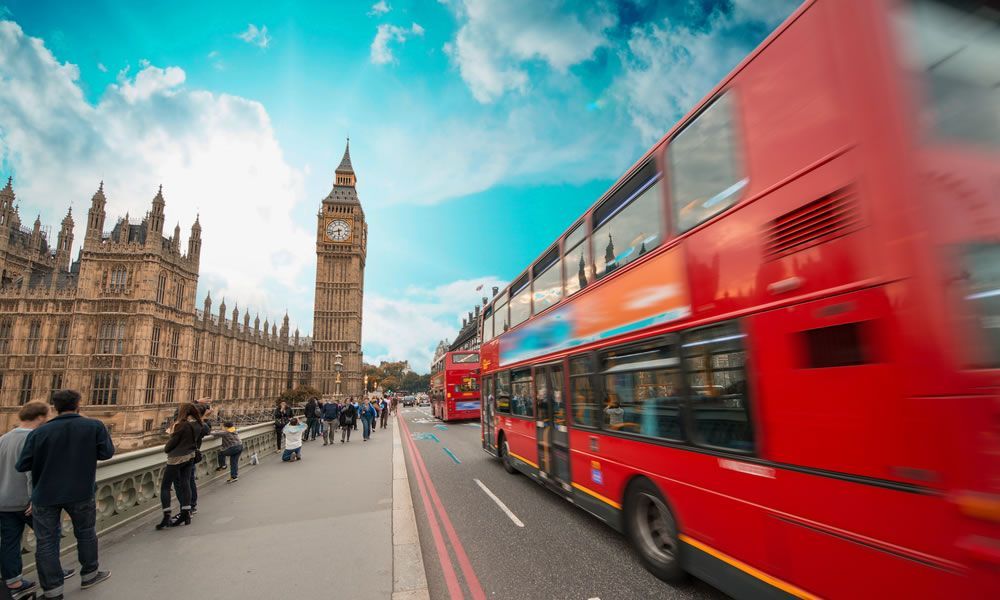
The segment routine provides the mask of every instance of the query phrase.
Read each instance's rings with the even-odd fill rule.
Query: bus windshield
[[[479,362],[479,353],[457,353],[452,355],[452,359],[453,363],[458,364],[475,364]]]
[[[994,0],[912,0],[897,16],[897,26],[904,43],[906,67],[921,79],[925,88],[921,119],[925,128],[939,138],[995,147],[1000,145],[1000,71],[997,67],[1000,54],[1000,4]]]

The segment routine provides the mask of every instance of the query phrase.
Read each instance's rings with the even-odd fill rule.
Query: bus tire
[[[627,534],[630,542],[638,554],[644,567],[658,578],[668,582],[676,582],[684,579],[685,574],[681,566],[677,522],[662,495],[655,485],[647,479],[638,479],[628,486],[625,504],[625,521]]]
[[[506,472],[510,474],[515,474],[517,471],[510,458],[509,453],[509,448],[507,440],[505,436],[501,433],[500,438],[500,452],[501,462]]]

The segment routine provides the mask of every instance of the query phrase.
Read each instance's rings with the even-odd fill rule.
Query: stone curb
[[[429,600],[429,595],[422,552],[418,536],[416,521],[409,484],[405,458],[400,433],[399,421],[403,417],[397,412],[397,421],[392,433],[393,445],[392,457],[393,491],[392,514],[393,574],[393,587],[392,600]]]

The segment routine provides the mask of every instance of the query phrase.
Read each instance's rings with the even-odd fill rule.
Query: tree
[[[290,406],[294,406],[300,404],[304,404],[311,399],[318,399],[322,396],[318,389],[309,386],[304,386],[300,385],[293,389],[284,391],[279,397],[279,401],[284,401]]]

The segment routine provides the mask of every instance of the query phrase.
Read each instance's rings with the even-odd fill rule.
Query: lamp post
[[[336,395],[339,400],[341,393],[341,373],[343,369],[342,356],[339,352],[335,355],[335,361],[334,365],[336,372]]]

